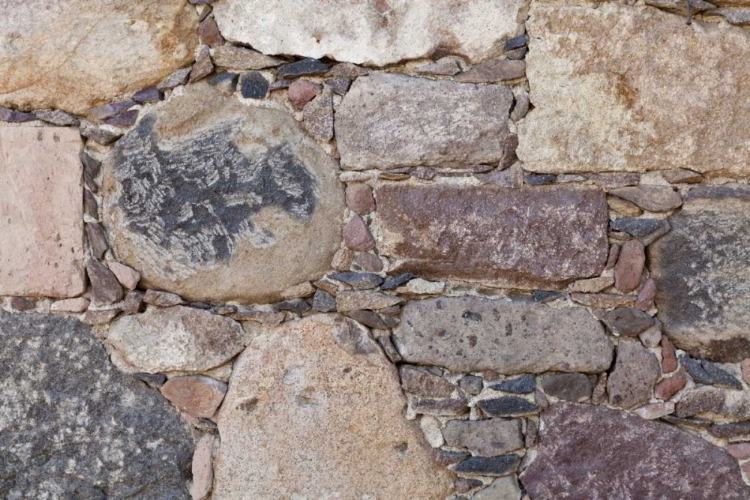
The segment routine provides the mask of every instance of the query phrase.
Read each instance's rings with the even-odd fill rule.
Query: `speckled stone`
[[[720,498],[724,500],[745,500],[750,498],[750,491],[742,480],[737,462],[724,450],[697,436],[664,423],[647,421],[637,416],[602,407],[569,403],[559,403],[550,407],[542,416],[543,424],[536,458],[520,477],[531,498],[542,500],[576,497],[580,492],[586,492],[582,498],[658,500],[672,500]]]
[[[137,497],[145,499],[182,500],[188,497],[186,472],[193,450],[193,441],[188,428],[174,408],[157,392],[138,381],[114,369],[100,343],[86,326],[72,319],[35,314],[7,315],[0,313],[0,363],[4,367],[0,376],[0,400],[4,401],[0,414],[0,456],[0,498],[71,498],[92,499]]]
[[[628,409],[647,402],[651,396],[653,388],[661,373],[659,362],[655,355],[641,345],[640,341],[628,339],[621,339],[617,347],[615,370],[609,375],[607,386],[610,404]]]
[[[498,418],[474,421],[452,420],[446,423],[443,433],[446,444],[453,448],[466,448],[475,456],[491,457],[523,448],[524,444],[521,432],[521,420],[517,419],[508,420]]]

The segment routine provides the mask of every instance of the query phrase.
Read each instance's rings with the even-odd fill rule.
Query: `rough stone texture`
[[[227,0],[214,5],[214,14],[223,35],[229,40],[250,45],[266,54],[297,54],[314,58],[329,57],[338,61],[346,61],[359,64],[383,66],[405,59],[416,59],[440,52],[461,55],[475,62],[502,53],[504,41],[516,34],[518,12],[524,4],[519,0],[475,0],[471,2],[456,0],[444,0],[384,1],[363,3],[338,0],[322,5],[314,0]]]
[[[750,289],[746,285],[750,279],[745,249],[750,245],[750,190],[746,187],[727,185],[692,188],[680,213],[669,219],[673,230],[648,248],[652,275],[657,285],[656,303],[665,333],[676,346],[696,356],[718,361],[737,362],[750,356],[750,330],[746,327],[750,321]]]
[[[349,320],[331,315],[316,315],[271,329],[261,330],[235,364],[228,393],[217,420],[222,441],[215,463],[214,500],[241,499],[273,500],[281,498],[384,498],[444,498],[450,490],[451,481],[448,472],[433,462],[430,449],[416,423],[406,421],[403,416],[404,401],[396,371],[364,329]]]
[[[424,277],[451,278],[492,282],[500,285],[526,288],[561,287],[566,281],[600,275],[608,256],[607,231],[607,209],[605,197],[600,190],[556,187],[523,188],[517,189],[488,186],[475,187],[442,185],[416,186],[386,184],[375,190],[378,207],[375,224],[381,236],[380,254],[400,259],[395,271],[409,271]]]
[[[615,281],[615,287],[620,291],[624,293],[632,292],[639,286],[644,268],[645,264],[645,249],[643,244],[637,240],[632,240],[626,242],[622,245],[614,271]]]
[[[652,390],[661,373],[659,362],[655,355],[641,345],[637,340],[621,339],[617,348],[617,357],[614,371],[608,377],[607,390],[609,394],[609,400],[610,404],[624,408],[629,409],[647,402],[651,396]]]
[[[107,334],[107,343],[136,371],[153,373],[171,371],[204,371],[218,366],[226,362],[243,349],[245,342],[244,332],[240,324],[226,317],[215,315],[207,311],[181,306],[165,308],[150,308],[143,314],[121,317],[113,323]]]
[[[456,387],[447,380],[426,370],[408,365],[403,365],[399,368],[399,372],[401,379],[401,386],[405,391],[422,396],[438,398],[445,398],[450,397]]]
[[[488,457],[499,455],[524,447],[524,442],[521,433],[521,422],[518,418],[509,420],[497,418],[475,421],[454,420],[447,422],[443,431],[444,438],[448,446],[456,448],[466,448],[474,455]]]
[[[684,18],[649,7],[608,3],[594,7],[536,3],[531,8],[527,29],[530,36],[527,73],[531,88],[531,100],[535,108],[519,125],[520,144],[518,154],[528,170],[553,173],[607,170],[640,171],[685,168],[700,172],[721,172],[736,175],[748,172],[750,143],[745,132],[750,124],[748,113],[736,113],[750,100],[750,87],[730,84],[750,79],[750,65],[736,63],[750,61],[750,32],[725,25],[695,23],[694,27],[686,28]]]
[[[280,299],[280,293],[291,286],[320,277],[328,268],[341,239],[340,223],[344,206],[342,189],[336,177],[337,165],[305,133],[287,112],[243,105],[202,82],[144,116],[136,127],[120,140],[105,164],[103,187],[105,225],[111,230],[110,241],[120,260],[142,272],[142,286],[172,291],[190,300],[218,300],[271,301]]]
[[[197,41],[195,31],[196,11],[182,0],[165,0],[157,2],[133,2],[126,0],[115,0],[104,2],[36,0],[6,0],[1,3],[4,14],[0,22],[0,104],[27,109],[56,108],[83,115],[89,107],[126,93],[131,93],[158,82],[173,71],[191,62]]]
[[[661,380],[654,388],[654,397],[664,400],[668,400],[685,386],[687,382],[687,376],[682,372],[676,372],[673,376]]]
[[[614,334],[626,337],[635,337],[655,325],[655,320],[647,314],[641,311],[631,308],[623,307],[619,307],[611,311],[601,314],[600,318]]]
[[[263,69],[280,65],[283,61],[265,55],[250,49],[229,45],[223,45],[214,49],[212,54],[214,63],[218,66],[223,67],[240,70],[256,70]]]
[[[521,500],[521,491],[518,485],[517,479],[515,475],[512,475],[496,479],[487,487],[477,493],[473,496],[473,500]]]
[[[196,446],[192,461],[192,484],[190,490],[192,500],[205,500],[208,496],[212,487],[213,479],[212,456],[216,439],[212,434],[208,434],[201,437]]]
[[[656,500],[674,500],[719,498],[727,500],[750,499],[750,491],[742,480],[737,462],[724,450],[699,437],[663,423],[647,421],[637,416],[606,408],[568,403],[560,403],[553,406],[541,416],[543,423],[537,457],[521,477],[528,494],[535,500],[549,500],[563,498],[586,498]]]
[[[540,385],[546,394],[568,401],[575,402],[580,402],[590,398],[593,390],[593,384],[585,374],[569,373],[567,374],[554,374],[543,377]]]
[[[580,372],[597,372],[607,370],[612,362],[613,347],[600,324],[584,309],[554,309],[545,305],[526,301],[492,300],[473,297],[437,298],[410,302],[404,308],[400,325],[393,331],[393,339],[399,352],[407,362],[443,366],[455,372],[471,372],[490,370],[503,374],[536,373],[547,371]]]
[[[642,209],[654,212],[664,212],[675,209],[681,205],[682,201],[679,193],[672,188],[667,186],[641,185],[618,188],[610,191],[610,193],[623,199],[633,203]]]
[[[0,127],[0,225],[0,295],[71,297],[81,294],[85,289],[83,236],[82,169],[79,156],[83,144],[76,130],[52,127]]]
[[[94,303],[99,304],[111,304],[120,300],[123,298],[123,291],[120,283],[112,271],[102,263],[93,259],[89,259],[86,264],[86,273],[91,284],[90,290]]]
[[[148,500],[181,500],[187,497],[186,467],[192,454],[193,445],[189,430],[169,403],[152,389],[113,368],[104,349],[87,327],[72,319],[33,314],[0,315],[0,364],[4,367],[0,376],[0,457],[0,498],[74,498],[78,499],[133,498]]]
[[[351,169],[388,168],[419,165],[438,166],[495,163],[501,160],[505,139],[508,134],[507,118],[513,99],[511,91],[503,85],[480,86],[443,80],[437,81],[394,74],[383,73],[357,78],[336,111],[335,133],[343,167]]]
[[[168,380],[161,389],[163,395],[171,402],[181,410],[196,417],[211,418],[221,403],[227,390],[227,386],[225,383],[206,376],[197,375],[175,377]]]

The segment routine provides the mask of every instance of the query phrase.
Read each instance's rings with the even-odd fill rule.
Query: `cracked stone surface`
[[[0,315],[0,402],[0,492],[0,497],[8,499],[35,498],[71,498],[93,500],[136,498],[140,500],[183,500],[188,497],[188,472],[194,444],[189,429],[172,406],[155,390],[116,370],[111,364],[105,351],[87,326],[73,319],[36,314]]]

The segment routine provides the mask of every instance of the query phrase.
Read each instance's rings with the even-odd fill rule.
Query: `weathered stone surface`
[[[704,413],[713,413],[715,414],[720,412],[725,401],[725,395],[723,391],[719,389],[711,387],[699,387],[699,388],[685,392],[676,406],[676,416],[680,418],[685,418]]]
[[[537,373],[548,371],[581,372],[600,372],[608,369],[612,360],[613,346],[606,336],[601,325],[584,309],[554,309],[546,305],[523,301],[493,300],[472,297],[438,298],[409,302],[404,308],[400,325],[393,331],[393,338],[398,350],[407,362],[443,366],[455,372],[471,372],[491,370],[504,374]]]
[[[362,498],[445,498],[451,487],[450,475],[432,460],[432,452],[417,424],[403,418],[404,397],[401,392],[397,372],[365,330],[348,320],[332,315],[316,315],[275,328],[261,330],[235,364],[227,396],[217,418],[222,442],[215,463],[214,500],[240,499],[319,498],[357,499]]]
[[[130,498],[181,500],[188,496],[185,469],[192,454],[193,445],[189,430],[177,413],[156,391],[114,369],[100,343],[86,326],[72,319],[33,314],[0,315],[0,364],[4,367],[0,376],[0,399],[3,403],[0,413],[0,491],[1,498],[79,498],[83,499]]]
[[[661,373],[658,360],[655,355],[642,346],[637,340],[621,339],[618,345],[615,369],[608,377],[607,389],[610,404],[624,408],[629,409],[647,402],[651,396],[652,390]]]
[[[372,310],[385,308],[402,303],[404,299],[396,295],[387,294],[379,291],[369,290],[363,290],[361,291],[344,291],[339,293],[336,297],[337,308],[340,312],[344,312],[362,309],[367,309]]]
[[[205,500],[208,496],[212,487],[213,480],[212,457],[214,446],[216,439],[214,435],[210,434],[206,434],[197,442],[192,461],[192,478],[193,482],[190,489],[192,500]]]
[[[682,372],[676,372],[673,376],[661,380],[654,388],[654,397],[664,400],[668,400],[675,394],[683,388],[684,388],[687,382],[687,376]]]
[[[464,56],[474,62],[503,53],[503,41],[516,35],[518,10],[525,4],[519,0],[478,0],[468,3],[457,0],[419,0],[407,2],[382,1],[363,4],[339,0],[322,6],[314,0],[296,1],[228,0],[214,5],[214,15],[224,36],[229,40],[250,45],[266,54],[296,54],[314,58],[329,57],[336,60],[368,65],[384,66],[405,59],[416,59],[436,53],[450,53]]]
[[[214,63],[218,66],[228,68],[240,70],[256,70],[279,66],[283,61],[265,55],[250,49],[229,45],[224,45],[214,48],[212,55]]]
[[[462,82],[473,83],[494,83],[515,80],[525,77],[526,67],[526,62],[522,60],[511,60],[498,58],[484,62],[473,68],[455,77],[454,80]]]
[[[488,416],[495,417],[506,417],[530,415],[538,413],[540,409],[535,403],[523,398],[515,396],[504,396],[504,397],[480,400],[477,404]]]
[[[513,99],[511,91],[503,85],[480,86],[443,80],[438,81],[395,74],[381,73],[357,79],[336,111],[335,131],[343,167],[351,169],[388,168],[423,165],[431,166],[466,165],[498,162],[502,156],[504,143],[508,133],[507,118]]]
[[[518,455],[512,454],[492,457],[483,457],[473,456],[464,460],[454,467],[454,471],[462,474],[488,476],[504,476],[516,471],[520,462]]]
[[[654,325],[655,321],[652,317],[645,313],[635,309],[624,307],[619,307],[600,316],[602,320],[612,332],[619,336],[630,337],[635,337]]]
[[[517,479],[515,475],[511,475],[496,479],[487,487],[478,492],[473,496],[473,500],[521,500],[521,491],[518,485]]]
[[[528,394],[533,392],[536,388],[536,380],[534,375],[529,374],[516,378],[502,381],[501,383],[492,385],[491,389],[519,394]]]
[[[615,287],[620,291],[624,293],[632,292],[639,286],[645,265],[645,247],[639,240],[631,240],[626,242],[622,245],[614,271],[615,281]]]
[[[142,272],[142,286],[172,291],[190,300],[222,300],[269,301],[278,300],[282,291],[294,285],[320,277],[329,268],[332,257],[340,245],[343,192],[336,177],[337,165],[301,129],[291,116],[281,111],[243,105],[203,82],[145,115],[136,127],[119,141],[106,163],[103,184],[105,225],[111,230],[110,241],[120,260]]]
[[[93,105],[156,83],[171,72],[191,61],[197,41],[195,31],[196,11],[181,0],[168,0],[144,3],[121,0],[91,3],[78,1],[54,2],[47,0],[10,0],[3,3],[4,14],[0,20],[0,33],[4,34],[0,51],[0,104],[28,109],[53,108],[83,114]]]
[[[591,397],[593,389],[593,384],[586,375],[575,373],[566,373],[564,374],[553,374],[542,377],[540,386],[547,394],[567,401],[576,402],[582,402]]]
[[[526,61],[534,109],[518,127],[521,140],[518,155],[530,171],[557,173],[606,170],[639,171],[684,168],[700,172],[721,172],[733,175],[747,174],[750,144],[745,132],[750,124],[748,114],[735,112],[750,100],[750,87],[739,89],[731,85],[717,85],[717,81],[743,81],[750,78],[750,65],[736,62],[750,60],[750,33],[738,28],[700,22],[700,29],[685,29],[685,19],[650,7],[610,3],[593,7],[538,3],[532,6],[527,27],[530,37],[530,49]],[[700,147],[705,144],[722,144],[717,148]]]
[[[144,314],[121,317],[113,323],[107,334],[107,344],[117,352],[136,371],[155,373],[171,371],[204,371],[221,365],[242,350],[245,344],[245,335],[240,324],[226,317],[215,315],[207,311],[181,306],[175,306],[163,309],[150,307]]]
[[[750,290],[746,285],[750,278],[745,249],[750,245],[750,189],[743,186],[724,185],[692,188],[680,213],[670,218],[672,231],[649,247],[649,258],[652,275],[657,285],[656,303],[665,332],[676,346],[696,356],[716,361],[737,362],[750,356],[750,330],[746,327],[750,321]]]
[[[554,405],[541,416],[543,423],[537,457],[520,477],[528,493],[534,499],[578,498],[582,491],[584,498],[658,500],[672,500],[714,498],[737,500],[750,498],[750,489],[743,483],[737,462],[724,450],[699,437],[663,423],[646,421],[637,416],[602,407],[564,403]]]
[[[447,380],[424,369],[408,365],[403,365],[399,368],[399,372],[401,379],[401,386],[405,391],[422,396],[438,398],[445,398],[450,397],[456,387]]]
[[[453,420],[449,421],[443,430],[443,435],[447,445],[456,448],[466,448],[474,455],[488,457],[499,455],[524,447],[521,431],[521,421],[517,419],[493,419],[475,421]]]
[[[82,297],[76,297],[78,298],[65,299],[56,301],[50,305],[50,312],[79,313],[85,311],[88,307],[90,303],[89,299]]]
[[[679,193],[672,188],[667,186],[641,185],[613,189],[609,193],[635,204],[642,209],[652,212],[663,212],[675,209],[681,205],[682,201]]]
[[[99,304],[110,304],[118,301],[123,298],[123,291],[120,283],[112,271],[102,263],[93,259],[89,259],[86,264],[86,273],[91,284],[91,293],[94,303]]]
[[[600,190],[556,187],[525,188],[517,189],[488,186],[475,187],[443,185],[412,186],[397,184],[386,184],[376,189],[378,208],[375,223],[381,237],[380,254],[400,259],[396,271],[408,271],[423,277],[451,278],[492,282],[500,285],[535,289],[549,287],[561,287],[566,281],[600,275],[608,257],[607,230],[607,209],[604,195]]]
[[[171,378],[162,386],[161,391],[165,397],[182,411],[199,418],[212,418],[227,392],[227,385],[223,382],[203,375],[190,375]]]
[[[0,176],[3,180],[0,189],[0,295],[71,297],[81,294],[85,289],[83,235],[82,170],[79,155],[83,146],[77,130],[52,127],[0,127]]]

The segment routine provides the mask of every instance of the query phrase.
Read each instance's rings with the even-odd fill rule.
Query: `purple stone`
[[[12,122],[17,123],[32,121],[36,119],[36,116],[32,113],[28,113],[15,110],[3,107],[0,107],[0,121]]]
[[[154,102],[159,101],[163,99],[163,93],[155,86],[151,86],[143,89],[137,92],[133,95],[133,99],[139,103],[143,103]]]
[[[132,126],[135,122],[138,116],[138,110],[128,110],[120,113],[106,120],[105,119],[105,124],[110,125],[121,127],[127,127]]]

